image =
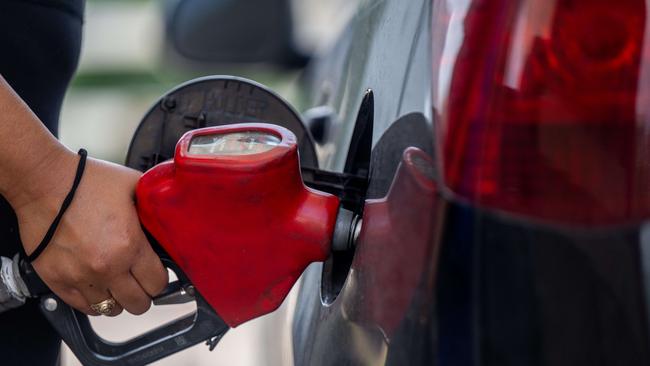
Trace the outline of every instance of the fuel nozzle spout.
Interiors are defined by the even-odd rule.
[[[338,213],[333,233],[331,250],[337,252],[352,251],[356,245],[356,242],[360,234],[363,221],[360,215],[357,214],[340,206]]]

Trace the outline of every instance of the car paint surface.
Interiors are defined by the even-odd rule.
[[[466,11],[471,1],[365,1],[332,51],[311,64],[303,83],[304,109],[326,105],[336,112],[325,131],[323,143],[317,146],[321,168],[338,171],[344,169],[358,108],[367,89],[371,89],[375,97],[372,163],[363,228],[350,269],[337,297],[323,296],[323,265],[311,265],[303,277],[293,319],[293,352],[295,365],[594,365],[644,365],[650,362],[646,291],[648,266],[641,258],[648,251],[642,222],[620,227],[588,228],[557,224],[479,207],[454,196],[439,180],[434,128],[436,114],[444,100],[444,83],[454,70],[453,60],[432,60],[432,45],[448,41],[450,55],[463,43],[462,19],[451,19],[446,33],[432,34],[431,13],[438,5]],[[416,201],[407,193],[395,195],[405,164],[401,154],[409,146],[416,146],[432,157],[432,190],[418,193]]]
[[[333,49],[321,58],[314,61],[308,70],[303,85],[304,109],[320,106],[329,106],[337,113],[325,130],[324,144],[318,146],[320,168],[341,172],[345,164],[357,114],[366,89],[374,93],[373,148],[370,184],[364,215],[364,223],[352,264],[340,293],[331,303],[324,303],[321,286],[322,264],[311,265],[303,277],[293,320],[294,358],[295,365],[324,365],[347,364],[377,365],[390,364],[431,364],[434,358],[433,303],[436,247],[434,238],[438,200],[433,177],[435,173],[432,143],[430,56],[430,1],[411,1],[387,0],[364,2]],[[418,169],[403,159],[403,151],[410,146],[417,146],[419,153],[430,158],[425,188],[409,190],[404,188]]]

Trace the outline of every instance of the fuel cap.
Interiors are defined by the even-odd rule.
[[[210,76],[191,80],[171,90],[161,97],[144,116],[134,134],[127,154],[126,165],[143,172],[157,164],[173,157],[175,147],[180,138],[188,131],[207,127],[229,125],[235,123],[268,123],[281,126],[291,131],[297,139],[300,160],[303,167],[317,168],[318,164],[312,137],[296,110],[286,101],[267,87],[251,80],[232,76]]]

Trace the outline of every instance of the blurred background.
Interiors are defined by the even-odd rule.
[[[179,57],[166,39],[167,18],[180,1],[126,0],[87,0],[84,37],[78,72],[66,97],[61,118],[60,137],[67,146],[74,150],[84,146],[92,156],[123,164],[131,137],[141,118],[157,99],[173,86],[196,77],[213,74],[228,74],[246,77],[267,85],[301,110],[294,86],[301,73],[300,68],[279,67],[261,63],[245,65],[230,63],[226,66]],[[280,310],[266,317],[252,321],[229,332],[212,353],[202,344],[161,361],[156,365],[291,365],[290,322],[294,296],[297,291],[295,287]],[[292,38],[295,48],[294,62],[304,62],[302,55],[317,57],[329,48],[343,29],[359,1],[333,0],[296,0],[291,4],[293,34]],[[92,322],[98,333],[109,340],[124,340],[162,324],[192,310],[193,305],[177,305],[153,309],[142,317],[122,315],[117,318],[95,318]],[[65,347],[62,357],[62,366],[81,365]],[[281,349],[267,349],[268,339],[274,339],[273,344],[285,344]],[[224,0],[215,3],[230,3]],[[240,4],[249,2],[240,0]]]

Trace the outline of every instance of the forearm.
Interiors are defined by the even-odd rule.
[[[61,144],[54,137],[42,124],[37,117],[11,88],[0,75],[0,193],[14,206],[22,204],[41,195],[48,194],[48,190],[57,190],[56,184],[54,188],[51,183],[64,178],[64,172],[59,171],[73,163],[73,154]]]

